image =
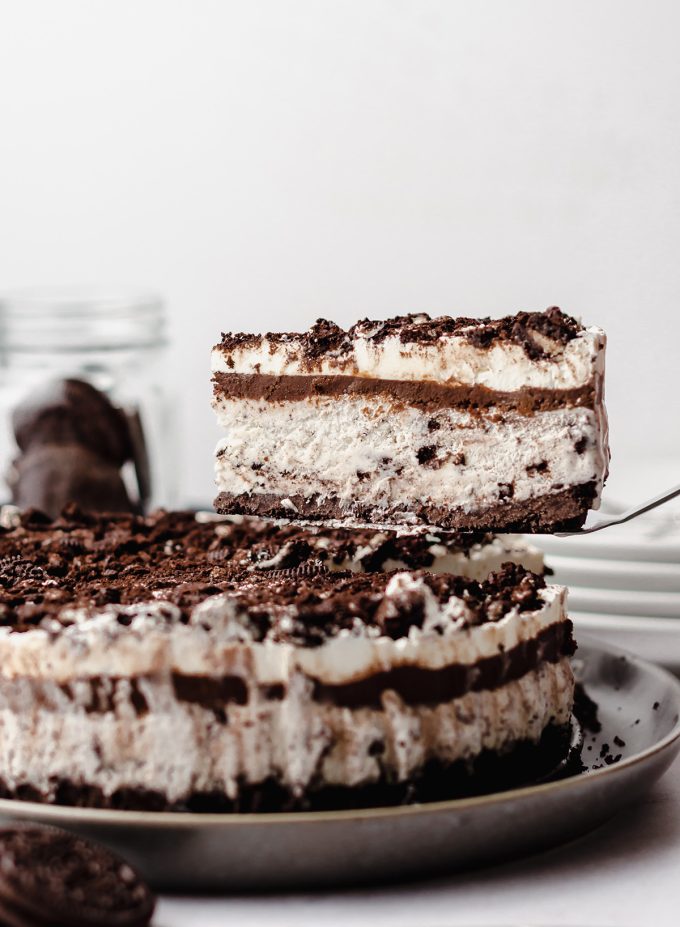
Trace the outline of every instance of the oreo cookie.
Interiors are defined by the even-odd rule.
[[[16,460],[7,478],[12,491],[13,503],[22,509],[32,507],[40,510],[53,518],[57,517],[68,503],[75,502],[85,511],[100,512],[132,512],[134,508],[120,471],[117,466],[103,459],[86,447],[72,444],[42,445],[29,449]]]
[[[112,404],[107,395],[84,380],[68,378],[49,382],[25,398],[13,411],[13,427],[20,454],[13,462],[6,478],[12,493],[12,502],[20,508],[32,507],[43,511],[55,519],[68,503],[75,503],[86,512],[130,512],[144,510],[151,492],[149,463],[139,414],[134,409],[130,414]],[[122,472],[123,465],[134,462],[136,481],[136,501],[130,497]]]
[[[142,879],[128,864],[105,848],[73,834],[47,827],[16,827],[0,830],[0,923],[9,927],[122,927],[145,927],[150,923],[155,906],[155,897]]]
[[[261,571],[270,579],[279,579],[290,580],[310,578],[315,576],[328,575],[329,572],[325,565],[319,562],[304,563],[294,568]],[[351,576],[350,571],[335,571],[336,577],[343,576]]]
[[[50,382],[32,393],[14,410],[12,423],[18,447],[22,451],[45,445],[74,444],[87,448],[109,462],[119,467],[133,456],[132,444],[128,424],[122,410],[114,406],[106,395],[89,383],[80,379],[70,378]]]

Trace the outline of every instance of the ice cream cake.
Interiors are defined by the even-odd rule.
[[[327,568],[320,558],[290,547],[277,563],[249,553],[252,525],[199,521],[189,514],[163,513],[147,518],[86,516],[73,511],[55,522],[29,511],[0,533],[0,792],[7,796],[50,802],[125,808],[219,810],[291,809],[379,804],[444,797],[482,770],[494,769],[493,788],[511,785],[518,769],[526,776],[549,760],[568,727],[573,699],[572,628],[565,610],[565,590],[510,562],[483,581],[420,569],[369,573]],[[261,539],[270,560],[277,544]],[[357,558],[346,550],[337,557]]]

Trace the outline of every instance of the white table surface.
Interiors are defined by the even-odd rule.
[[[369,925],[373,927],[482,927],[647,927],[676,927],[680,922],[680,761],[657,784],[640,802],[588,836],[543,855],[472,873],[386,888],[268,895],[244,895],[219,898],[162,898],[154,922],[155,927],[251,927],[256,924],[277,927],[335,927],[341,925]]]

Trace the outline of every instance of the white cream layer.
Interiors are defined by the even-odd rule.
[[[79,704],[70,702],[56,684],[42,685],[38,696],[29,680],[0,680],[0,775],[9,788],[30,784],[50,795],[58,778],[101,788],[106,796],[121,788],[144,788],[163,792],[170,802],[181,801],[193,792],[217,789],[236,797],[240,779],[255,784],[272,775],[300,795],[310,783],[353,786],[378,780],[383,766],[401,781],[414,775],[429,758],[450,762],[475,756],[484,749],[502,751],[518,740],[537,740],[548,723],[566,724],[570,717],[573,694],[573,675],[568,659],[545,665],[493,691],[471,692],[451,702],[432,707],[405,705],[394,692],[384,693],[382,709],[361,708],[351,710],[313,701],[310,681],[298,674],[291,678],[287,696],[279,702],[260,698],[245,706],[229,705],[227,725],[219,722],[212,711],[176,699],[169,679],[142,679],[137,682],[150,708],[147,714],[137,717],[122,687],[115,711],[88,714]],[[384,744],[385,750],[379,760],[370,748],[376,741]]]
[[[215,400],[218,423],[227,432],[217,445],[215,469],[218,490],[233,493],[268,493],[339,498],[342,503],[358,502],[383,510],[387,519],[392,510],[406,511],[413,502],[454,507],[470,513],[497,505],[502,494],[501,484],[513,484],[513,501],[523,502],[563,488],[595,481],[598,495],[607,471],[608,460],[599,416],[587,407],[539,412],[529,417],[509,412],[495,421],[494,416],[478,417],[452,408],[436,412],[439,429],[432,433],[427,426],[433,416],[413,407],[393,408],[382,400],[339,397],[284,403],[255,400]],[[420,448],[435,445],[437,466],[419,464],[417,454]],[[580,454],[574,447],[580,440],[586,445]],[[291,517],[297,513],[291,502]]]
[[[304,356],[301,336],[292,335],[286,342],[270,341],[263,337],[261,344],[232,349],[215,346],[212,355],[212,372],[281,375],[305,375],[314,374],[360,376],[378,379],[433,381],[441,383],[477,385],[500,391],[515,391],[527,386],[548,389],[571,389],[590,384],[604,373],[605,333],[599,328],[590,326],[564,345],[533,332],[532,336],[543,348],[546,356],[531,359],[520,345],[498,341],[488,348],[477,348],[461,335],[443,335],[431,344],[403,343],[397,334],[377,343],[370,341],[365,334],[356,335],[350,353],[334,354],[330,351],[311,362]]]
[[[342,684],[404,664],[433,670],[452,664],[471,664],[534,638],[541,630],[566,619],[566,588],[550,584],[540,593],[544,605],[536,611],[511,610],[498,620],[466,628],[466,603],[454,597],[442,605],[421,578],[409,573],[396,573],[384,592],[382,607],[387,610],[414,596],[422,597],[425,617],[422,628],[412,627],[408,636],[394,640],[361,623],[354,631],[345,630],[316,648],[271,641],[253,642],[247,616],[232,595],[215,595],[194,608],[188,625],[180,623],[178,608],[166,602],[104,607],[91,616],[81,609],[64,612],[74,623],[66,628],[40,627],[19,633],[0,627],[0,665],[3,678],[28,677],[66,683],[76,678],[111,676],[126,678],[175,674],[216,676],[237,675],[253,686],[287,683],[298,672],[326,684]],[[291,605],[288,610],[292,617],[296,609]]]

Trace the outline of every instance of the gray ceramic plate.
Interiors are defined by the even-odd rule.
[[[133,863],[159,888],[237,890],[399,879],[423,873],[431,874],[470,867],[545,848],[571,839],[598,826],[650,787],[668,767],[680,749],[680,682],[664,670],[623,653],[589,641],[580,643],[576,670],[598,706],[602,730],[596,737],[585,733],[584,761],[600,768],[564,780],[486,796],[416,806],[355,811],[249,815],[210,815],[122,812],[58,807],[0,799],[0,817],[56,824],[90,836],[113,847]],[[622,756],[609,766],[600,757],[601,752]]]

